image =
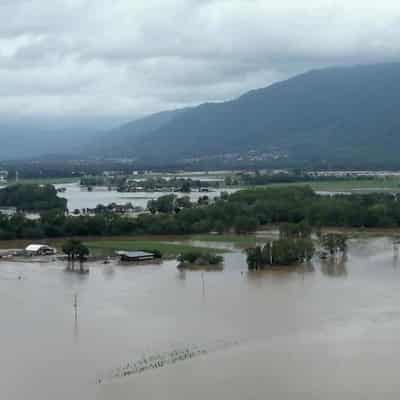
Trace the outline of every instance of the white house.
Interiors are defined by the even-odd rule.
[[[52,255],[56,254],[56,249],[53,248],[47,245],[39,244],[30,244],[25,248],[25,252],[29,255],[34,256]]]

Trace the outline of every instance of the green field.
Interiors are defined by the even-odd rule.
[[[70,183],[79,182],[80,177],[69,177],[67,178],[44,178],[24,179],[20,179],[19,178],[18,183],[25,184],[66,184]],[[7,183],[9,184],[13,184],[16,182],[11,180]]]
[[[99,255],[112,255],[116,250],[135,251],[147,251],[158,250],[165,256],[176,256],[187,251],[209,251],[221,253],[225,251],[224,250],[205,247],[198,247],[180,243],[172,243],[163,241],[151,240],[136,240],[100,240],[88,241],[84,243],[89,247],[92,254]]]
[[[208,242],[228,242],[238,244],[248,244],[250,245],[256,243],[256,235],[249,235],[227,234],[217,235],[215,234],[200,234],[196,235],[189,236],[191,240]]]
[[[227,250],[217,249],[205,244],[212,241],[217,242],[254,243],[255,236],[251,235],[246,236],[249,241],[244,241],[245,236],[231,234],[233,235],[204,235],[182,236],[161,236],[157,235],[151,236],[143,236],[103,237],[98,237],[80,238],[95,254],[104,254],[109,255],[118,250],[134,251],[141,250],[148,251],[158,249],[164,254],[174,256],[186,251],[193,250],[207,250],[218,253],[226,252]],[[23,248],[34,241],[28,239],[23,240],[4,240],[0,241],[0,249]],[[69,238],[61,238],[59,239],[53,239],[35,240],[39,243],[45,243],[56,248],[61,252],[62,245]],[[205,241],[204,247],[189,245],[189,241]]]
[[[311,182],[282,183],[270,184],[262,187],[277,187],[300,186],[309,186],[318,191],[346,191],[363,192],[386,191],[391,191],[400,192],[400,177],[393,177],[384,179],[382,178],[377,178],[365,180],[352,179],[340,180],[331,180]]]

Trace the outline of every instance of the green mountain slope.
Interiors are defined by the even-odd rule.
[[[151,116],[108,134],[107,139],[113,146],[105,143],[101,151],[107,155],[119,156],[126,155],[148,160],[167,161],[232,153],[243,154],[251,150],[261,153],[281,152],[287,155],[287,160],[303,162],[313,160],[343,163],[369,162],[378,164],[397,163],[400,140],[400,64],[387,64],[334,68],[312,71],[262,89],[252,91],[232,101],[221,103],[207,103],[194,108],[169,113],[160,123],[159,114]],[[151,121],[151,130],[146,126],[140,130],[136,126]]]

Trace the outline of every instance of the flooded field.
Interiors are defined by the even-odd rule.
[[[68,209],[72,211],[75,209],[89,208],[93,208],[100,204],[107,205],[113,202],[117,204],[125,204],[130,201],[134,207],[135,206],[146,208],[148,201],[170,193],[172,192],[146,192],[124,193],[117,192],[116,190],[109,190],[105,187],[97,188],[90,192],[85,188],[81,188],[79,183],[71,183],[67,184],[58,184],[54,186],[57,188],[65,188],[66,192],[58,194],[68,200]],[[209,192],[193,192],[189,194],[192,201],[197,201],[199,197],[206,196],[212,198],[220,196],[221,192],[224,191],[231,193],[238,189],[216,189]],[[180,193],[175,194],[179,196],[183,196],[186,194]]]
[[[392,399],[400,392],[397,370],[400,365],[400,267],[398,251],[389,237],[351,240],[347,261],[334,264],[315,260],[313,264],[294,271],[247,273],[244,254],[232,244],[208,243],[210,247],[227,246],[234,250],[225,255],[224,271],[203,273],[177,270],[175,260],[156,265],[128,266],[90,264],[90,274],[83,276],[65,271],[65,263],[0,263],[0,311],[1,315],[0,370],[0,397],[8,400],[79,399],[202,399],[206,397],[224,399],[308,399],[335,398],[355,399],[376,398],[378,392]],[[76,294],[77,314],[75,319],[74,298]]]

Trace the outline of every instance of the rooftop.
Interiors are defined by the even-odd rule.
[[[153,256],[155,255],[152,253],[141,251],[116,251],[116,254],[119,256],[126,256],[130,258],[148,257]]]
[[[31,244],[27,246],[25,250],[34,252],[38,251],[43,248],[47,248],[46,249],[50,248],[49,246],[41,244]]]

